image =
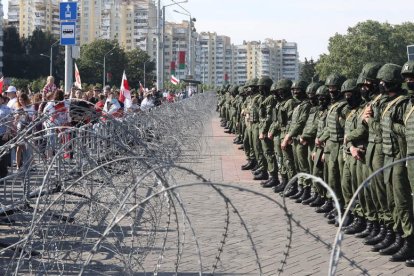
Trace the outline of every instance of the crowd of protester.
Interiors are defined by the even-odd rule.
[[[69,95],[55,85],[53,76],[48,76],[46,86],[39,92],[18,90],[13,86],[9,86],[4,93],[0,93],[0,146],[25,131],[41,137],[38,143],[40,151],[44,154],[44,158],[53,158],[54,149],[59,139],[71,139],[67,136],[58,134],[68,128],[78,128],[88,124],[93,124],[109,119],[119,119],[129,113],[135,113],[149,110],[165,102],[172,103],[179,99],[173,92],[162,93],[154,88],[139,91],[131,90],[131,102],[127,105],[120,99],[120,91],[107,86],[102,89],[98,86],[86,91],[73,87]],[[30,162],[31,152],[27,145],[19,142],[16,146],[0,158],[0,178],[7,176],[9,168],[13,168],[15,163],[17,173]],[[64,158],[72,158],[69,152]],[[59,141],[63,143],[68,141]]]

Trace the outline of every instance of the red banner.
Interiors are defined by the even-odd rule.
[[[185,58],[186,52],[184,51],[179,51],[178,56],[179,65],[179,69],[185,69]]]

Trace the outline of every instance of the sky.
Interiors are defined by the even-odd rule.
[[[297,42],[300,59],[309,58],[318,59],[319,55],[327,52],[329,38],[336,33],[345,34],[348,27],[352,27],[358,22],[370,19],[393,24],[398,24],[409,21],[414,21],[414,7],[412,0],[283,0],[188,0],[188,2],[180,4],[196,18],[195,26],[198,32],[206,31],[215,32],[219,35],[225,35],[230,37],[233,44],[242,44],[244,40],[249,41],[253,40],[262,41],[267,38],[278,39],[284,39],[290,42]],[[173,12],[174,9],[179,10],[178,6],[173,5],[166,8],[166,21],[178,22],[189,17]],[[172,0],[161,0],[163,5],[172,4]],[[1,0],[7,14],[7,0]],[[184,0],[173,0],[179,2]]]

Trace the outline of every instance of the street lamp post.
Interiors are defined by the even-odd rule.
[[[149,62],[151,62],[151,60],[148,60],[144,62],[144,66],[143,70],[144,69],[143,76],[143,80],[144,90],[146,87],[146,64]]]
[[[49,67],[49,76],[53,76],[53,47],[61,40],[58,40],[54,42],[50,47],[50,55],[40,54],[41,56],[49,58],[50,62]]]
[[[117,48],[115,47],[113,48],[104,55],[103,64],[103,83],[102,90],[105,86],[106,80],[106,56],[110,54],[110,55],[114,54],[111,52]]]

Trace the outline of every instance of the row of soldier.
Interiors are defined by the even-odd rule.
[[[228,86],[219,90],[218,110],[227,133],[236,133],[234,143],[241,144],[248,162],[240,168],[244,170],[252,170],[254,180],[262,180],[261,185],[305,205],[316,207],[316,212],[324,214],[330,224],[339,225],[331,194],[320,185],[303,176],[285,190],[286,183],[298,173],[306,173],[322,178],[336,194],[342,209],[347,208],[353,195],[361,184],[373,173],[394,162],[408,156],[414,156],[414,61],[401,66],[394,64],[367,63],[357,79],[347,79],[336,73],[329,75],[323,85],[319,82],[308,84],[304,81],[279,80],[275,84],[268,76],[250,80],[243,86]],[[375,174],[369,184],[358,193],[357,202],[345,223],[344,232],[364,239],[364,243],[371,246],[372,251],[391,256],[390,261],[406,261],[407,266],[414,267],[414,217],[413,212],[414,160],[405,162],[399,162]]]

